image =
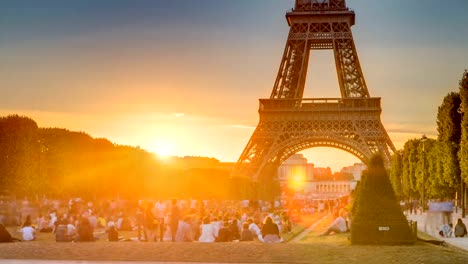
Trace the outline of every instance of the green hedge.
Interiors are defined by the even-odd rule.
[[[370,160],[368,168],[363,174],[364,176],[357,194],[352,211],[353,215],[351,226],[351,240],[352,244],[403,244],[412,243],[409,241],[414,241],[412,232],[396,198],[381,156],[377,155]]]

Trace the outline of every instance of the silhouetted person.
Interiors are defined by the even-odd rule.
[[[171,233],[172,242],[175,242],[176,235],[180,218],[180,210],[178,206],[177,205],[177,201],[178,200],[174,199],[172,201],[171,213],[169,222]]]

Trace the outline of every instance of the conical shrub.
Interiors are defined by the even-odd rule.
[[[355,199],[352,211],[353,216],[351,226],[351,240],[352,244],[397,244],[410,243],[414,242],[414,238],[407,221],[396,198],[381,156],[376,154],[370,161],[367,169],[363,174],[363,179]]]

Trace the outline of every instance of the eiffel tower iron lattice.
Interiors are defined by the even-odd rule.
[[[381,98],[370,97],[358,58],[350,26],[355,25],[355,13],[346,6],[345,0],[296,0],[295,8],[286,13],[286,17],[290,30],[276,80],[269,99],[260,99],[259,113],[260,121],[232,171],[232,177],[248,177],[257,183],[276,174],[276,168],[294,153],[313,147],[329,147],[341,149],[354,155],[365,163],[376,153],[381,153],[387,165],[390,164],[391,156],[396,150],[380,119],[381,111]],[[303,98],[310,52],[310,50],[333,49],[341,98]]]

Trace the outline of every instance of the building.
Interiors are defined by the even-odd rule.
[[[285,161],[278,169],[278,178],[282,190],[292,190],[296,192],[296,194],[302,194],[312,199],[333,199],[347,195],[356,187],[357,181],[355,180],[333,180],[331,168],[326,168],[314,167],[314,164],[308,162],[306,158],[304,158],[302,154],[295,154]],[[357,176],[359,179],[363,168],[360,164],[356,164],[342,169],[341,172],[350,173],[356,178]],[[365,170],[365,165],[363,164]]]
[[[283,163],[278,169],[278,180],[281,182],[289,181],[290,177],[302,178],[306,181],[313,181],[313,176],[314,164],[308,163],[306,158],[304,158],[302,154],[294,154]]]
[[[353,175],[354,179],[354,180],[359,181],[361,180],[361,176],[363,171],[367,169],[367,167],[365,164],[361,163],[355,163],[353,166],[343,167],[340,172],[343,173],[348,173]]]

